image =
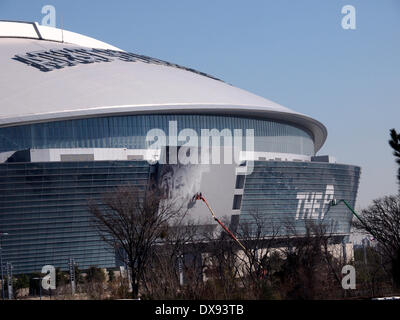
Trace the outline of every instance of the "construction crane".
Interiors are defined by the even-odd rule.
[[[252,260],[252,257],[250,253],[247,249],[239,240],[216,216],[208,203],[204,197],[201,192],[197,193],[193,196],[192,201],[196,201],[199,200],[203,201],[206,205],[215,221],[219,224],[232,239],[241,247],[250,260]],[[258,260],[259,259],[255,259],[255,261],[259,267],[263,270],[263,266],[261,264]]]
[[[352,213],[361,223],[370,234],[372,235],[374,234],[372,230],[370,228],[360,217],[355,211],[348,203],[347,201],[343,199],[338,200],[336,199],[334,199],[329,202],[328,212],[331,207],[339,205],[342,201],[346,206]]]

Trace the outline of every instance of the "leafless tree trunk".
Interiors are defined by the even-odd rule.
[[[395,196],[387,196],[373,201],[373,204],[363,211],[361,216],[363,223],[357,221],[353,222],[356,228],[372,235],[375,240],[379,242],[380,248],[384,258],[388,258],[390,262],[390,270],[393,280],[393,282],[396,287],[400,287],[400,195]]]
[[[181,221],[185,213],[179,205],[168,200],[161,196],[158,191],[140,190],[139,188],[131,186],[120,186],[113,192],[105,193],[100,202],[90,202],[89,209],[92,214],[93,220],[93,224],[104,241],[111,245],[120,259],[127,262],[128,267],[131,271],[132,296],[137,299],[139,291],[139,283],[143,278],[145,269],[148,267],[151,256],[154,252],[156,247],[165,239],[170,231],[170,224],[177,221]]]
[[[256,211],[251,214],[251,218],[249,221],[240,223],[238,228],[237,235],[247,249],[246,252],[241,252],[237,257],[239,265],[243,267],[244,274],[242,275],[244,284],[251,292],[251,298],[261,299],[266,297],[267,291],[272,289],[273,263],[278,252],[277,246],[277,239],[280,229],[273,221],[266,219]]]
[[[299,234],[293,224],[287,224],[287,235],[283,252],[284,256],[284,264],[281,271],[281,281],[286,291],[287,298],[292,299],[306,299],[325,298],[332,294],[341,290],[341,278],[339,277],[338,260],[333,257],[328,248],[332,243],[333,237],[332,230],[333,226],[329,226],[322,223],[316,223],[312,221],[307,221],[305,225],[305,234]]]

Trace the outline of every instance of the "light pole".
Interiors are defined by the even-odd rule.
[[[2,300],[6,299],[5,298],[4,293],[4,277],[3,268],[2,251],[2,237],[5,236],[10,235],[7,233],[1,233],[0,231],[0,257],[1,275],[1,282]]]

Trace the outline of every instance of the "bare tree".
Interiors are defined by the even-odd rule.
[[[355,294],[374,297],[381,295],[391,294],[393,293],[391,273],[386,270],[385,264],[387,264],[380,250],[380,246],[370,246],[354,249],[355,265],[357,272],[357,286],[358,292]]]
[[[243,221],[239,224],[237,234],[238,237],[246,247],[246,252],[239,251],[237,257],[238,261],[238,265],[242,267],[242,279],[244,286],[248,288],[251,293],[251,298],[264,299],[271,295],[273,278],[273,274],[275,271],[275,263],[276,259],[279,255],[277,247],[277,238],[281,229],[276,225],[272,219],[267,219],[256,210],[250,214],[250,219],[247,221]]]
[[[339,265],[340,261],[333,257],[330,249],[335,242],[333,231],[334,227],[323,223],[317,223],[313,221],[306,221],[304,232],[299,233],[292,222],[287,224],[287,236],[284,240],[286,243],[283,248],[284,262],[281,269],[280,274],[282,288],[287,299],[305,299],[326,298],[335,293],[341,290],[341,282]]]
[[[390,269],[394,284],[396,287],[400,287],[400,195],[395,196],[387,196],[374,200],[372,205],[362,211],[362,219],[363,223],[356,221],[354,223],[355,227],[360,230],[370,234],[379,242],[380,251],[383,255],[384,260],[388,260]]]
[[[130,186],[120,186],[113,192],[105,193],[100,203],[92,201],[88,206],[93,218],[93,223],[99,234],[104,241],[111,245],[120,259],[127,262],[127,265],[131,272],[132,297],[137,298],[139,291],[139,283],[143,279],[144,273],[149,264],[150,259],[156,248],[167,235],[170,230],[170,224],[177,220],[179,221],[183,218],[185,213],[179,205],[164,198],[158,191],[142,190],[136,187]]]
[[[213,299],[231,299],[235,297],[233,296],[239,292],[237,280],[240,275],[239,271],[236,251],[240,248],[238,244],[233,241],[233,239],[224,232],[222,232],[217,239],[214,234],[210,234],[206,241],[208,242],[207,251],[203,258],[204,267],[203,271],[208,279],[207,283],[210,293],[214,295]]]
[[[144,285],[145,294],[152,299],[169,299],[184,298],[186,295],[186,291],[189,282],[192,286],[194,282],[189,278],[193,263],[191,263],[191,247],[195,246],[196,234],[196,229],[194,225],[187,221],[177,221],[174,225],[170,225],[169,231],[163,239],[162,243],[160,243],[154,248],[151,260],[149,262],[149,268],[146,269],[143,283]],[[182,279],[184,283],[180,283]],[[180,278],[184,275],[183,279]]]

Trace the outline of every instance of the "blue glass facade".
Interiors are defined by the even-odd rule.
[[[88,201],[92,199],[99,199],[105,192],[113,190],[117,185],[126,184],[136,185],[143,190],[147,186],[151,170],[149,164],[144,161],[92,161],[90,162],[52,162],[30,163],[8,163],[0,164],[0,231],[9,233],[9,236],[3,237],[3,259],[13,264],[15,273],[24,273],[40,271],[43,265],[52,264],[66,270],[68,257],[73,257],[82,269],[87,268],[92,265],[104,267],[115,267],[115,255],[111,249],[106,246],[92,227],[88,210]]]
[[[313,221],[317,224],[321,222],[326,225],[328,231],[337,234],[350,234],[352,214],[343,204],[329,208],[328,202],[334,198],[338,200],[344,199],[354,208],[359,183],[360,167],[339,164],[316,162],[291,162],[269,161],[257,161],[254,165],[254,172],[250,175],[246,176],[240,216],[240,223],[255,223],[254,214],[265,219],[264,228],[264,235],[288,235],[287,225],[291,230],[293,236],[304,234],[307,221]]]
[[[229,129],[233,133],[233,129],[254,129],[255,143],[254,147],[256,151],[287,153],[306,155],[314,155],[314,144],[312,135],[305,130],[289,124],[272,121],[240,117],[209,115],[140,115],[116,116],[38,123],[27,125],[0,128],[0,152],[28,149],[59,148],[118,148],[141,149],[146,148],[145,138],[149,130],[156,128],[162,129],[168,136],[169,121],[177,121],[178,131],[187,128],[194,129],[200,137],[202,129]]]
[[[115,252],[100,239],[90,222],[91,216],[88,210],[88,201],[98,199],[105,193],[122,184],[136,184],[143,190],[148,186],[152,174],[158,176],[157,168],[146,161],[76,161],[54,162],[12,162],[0,163],[0,231],[10,233],[3,240],[3,260],[13,263],[15,274],[40,271],[43,265],[51,264],[66,270],[68,258],[73,257],[82,269],[95,265],[101,267],[115,267]],[[314,144],[312,134],[300,128],[286,123],[249,118],[217,115],[129,115],[58,121],[0,128],[0,152],[34,149],[69,148],[118,148],[143,149],[147,147],[145,139],[148,131],[155,128],[161,129],[168,135],[170,121],[176,121],[178,131],[188,128],[193,129],[200,137],[202,129],[232,130],[239,129],[254,129],[256,151],[309,155],[314,155]],[[344,199],[354,206],[357,193],[360,171],[358,167],[328,163],[308,162],[255,161],[253,174],[237,181],[235,189],[243,189],[243,195],[233,195],[233,210],[240,210],[240,223],[254,222],[252,214],[257,213],[266,220],[264,235],[271,235],[272,229],[280,228],[279,235],[286,236],[288,231],[283,227],[288,223],[294,226],[297,234],[304,234],[306,221],[322,221],[335,227],[331,231],[336,234],[349,234],[352,215],[344,206],[333,207],[327,212],[327,203],[332,199]],[[11,161],[31,161],[14,157]],[[220,170],[214,179],[219,179]]]
[[[91,224],[87,201],[100,198],[102,194],[122,184],[135,184],[144,191],[152,175],[157,176],[156,166],[151,166],[145,161],[83,161],[77,162],[0,163],[0,230],[11,234],[3,239],[3,259],[13,264],[15,273],[26,273],[39,271],[44,264],[52,264],[66,270],[68,257],[73,257],[82,269],[95,265],[101,267],[115,267],[115,253],[101,240]],[[323,222],[333,228],[328,231],[338,235],[347,235],[350,231],[352,215],[345,206],[334,206],[328,211],[327,203],[333,199],[344,199],[354,206],[358,187],[360,172],[360,167],[337,164],[312,162],[255,161],[253,173],[238,184],[237,188],[243,188],[243,195],[237,208],[241,210],[240,223],[254,223],[253,213],[260,216],[265,220],[263,233],[267,236],[278,231],[278,236],[288,236],[287,225],[294,229],[296,235],[304,234],[307,221]]]

